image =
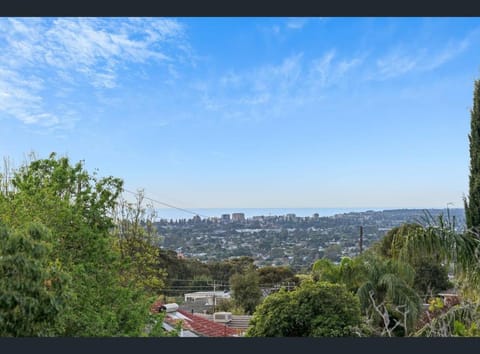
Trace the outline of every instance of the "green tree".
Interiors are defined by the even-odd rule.
[[[462,301],[452,305],[444,304],[442,300],[436,298],[430,302],[430,306],[427,314],[425,323],[415,332],[415,336],[424,337],[476,337],[480,336],[480,317],[479,304],[467,301]]]
[[[422,225],[405,228],[406,232],[394,232],[394,238],[385,243],[387,250],[389,245],[394,245],[395,251],[395,259],[412,264],[426,259],[437,264],[453,265],[457,280],[470,291],[475,293],[479,290],[476,284],[479,284],[478,259],[479,239],[476,234],[469,231],[457,233],[455,222],[447,211],[446,217],[442,214],[435,218],[430,213],[426,212]]]
[[[125,275],[127,279],[133,279],[150,294],[154,295],[158,295],[164,287],[165,283],[166,273],[164,269],[160,267],[159,259],[160,255],[160,237],[154,224],[155,213],[153,211],[153,206],[144,206],[144,191],[139,191],[136,196],[135,203],[131,203],[124,200],[119,201],[117,208],[117,212],[115,224],[115,232],[118,238],[118,243],[123,262],[131,264],[125,271],[129,273]]]
[[[232,292],[232,297],[236,305],[242,307],[248,315],[254,312],[256,307],[261,301],[262,293],[260,287],[260,279],[258,273],[252,267],[243,274],[239,273],[234,274],[230,279],[231,290]]]
[[[276,267],[274,266],[266,266],[258,269],[258,273],[260,278],[260,284],[263,286],[272,286],[278,284],[287,283],[298,284],[299,280],[295,275],[295,274],[290,268],[283,266]]]
[[[251,325],[246,335],[250,337],[331,337],[354,336],[356,327],[361,323],[359,300],[346,289],[344,285],[322,282],[304,281],[299,287],[292,291],[282,289],[278,292],[270,295],[259,305],[252,318]]]
[[[414,266],[415,274],[414,283],[414,287],[422,297],[427,298],[437,294],[442,291],[453,287],[453,284],[449,281],[447,267],[435,262],[431,262],[431,260],[426,257],[416,262]]]
[[[217,262],[213,262],[207,265],[212,279],[227,283],[232,276],[237,273],[243,274],[250,269],[255,267],[253,257],[243,256]]]
[[[355,293],[367,278],[366,269],[364,262],[364,258],[360,257],[355,258],[343,257],[338,265],[335,265],[331,260],[323,258],[318,260],[313,264],[311,273],[314,280],[319,280],[334,283],[341,283],[345,285],[347,289]]]
[[[480,80],[475,80],[474,84],[473,101],[473,105],[470,112],[471,118],[470,123],[469,146],[470,157],[469,192],[468,197],[464,197],[464,203],[467,229],[466,234],[472,234],[478,237],[480,230]],[[472,265],[468,270],[462,269],[462,274],[458,277],[460,281],[460,287],[463,294],[477,301],[480,300],[479,292],[480,290],[478,284],[480,283],[479,278],[480,270],[478,265],[478,261],[476,258],[469,264]]]
[[[447,265],[442,265],[442,258],[434,249],[430,253],[420,254],[416,253],[410,256],[404,255],[403,259],[409,263],[413,268],[415,272],[415,276],[413,286],[421,295],[427,298],[437,293],[442,290],[445,290],[452,286],[448,279]],[[389,259],[400,259],[402,255],[402,251],[409,237],[420,237],[425,230],[423,226],[419,224],[404,224],[392,229],[373,247],[379,255]]]
[[[341,258],[341,253],[342,249],[341,245],[337,244],[332,244],[325,248],[323,257],[328,259],[332,261],[339,261]]]
[[[423,231],[423,227],[419,224],[410,223],[406,223],[399,226],[395,227],[390,230],[385,234],[380,241],[373,245],[373,249],[375,249],[378,254],[386,258],[398,259],[400,255],[400,251],[404,246],[407,237]]]
[[[455,222],[447,211],[446,217],[442,214],[435,218],[427,212],[423,221],[424,226],[410,228],[409,232],[399,233],[395,236],[402,240],[393,241],[397,244],[402,246],[397,249],[398,260],[404,261],[414,265],[415,261],[420,266],[417,270],[417,288],[422,286],[419,276],[422,277],[422,260],[440,262],[445,264],[452,265],[455,273],[455,285],[464,300],[470,300],[474,302],[480,301],[480,279],[479,264],[478,259],[479,239],[476,233],[471,230],[464,232],[457,232]],[[444,281],[444,272],[442,271],[441,275]],[[433,282],[428,282],[431,287]],[[431,276],[431,274],[426,274],[426,276]]]
[[[479,231],[480,223],[480,80],[476,80],[474,83],[473,102],[473,106],[471,110],[471,119],[470,126],[471,130],[469,136],[470,165],[469,186],[469,193],[468,198],[464,198],[466,221],[468,229]]]
[[[383,336],[392,336],[396,335],[405,336],[413,329],[421,313],[421,300],[417,293],[413,290],[413,283],[415,274],[413,269],[409,264],[390,259],[385,260],[374,256],[368,256],[364,261],[366,272],[366,279],[357,291],[362,310],[366,315],[373,327],[380,330],[379,334]]]
[[[421,302],[420,298],[413,288],[413,283],[415,275],[414,269],[408,264],[397,260],[380,257],[372,250],[368,250],[361,256],[351,259],[345,256],[337,266],[327,259],[321,259],[315,262],[312,268],[312,278],[344,285],[349,290],[359,298],[362,312],[366,316],[372,331],[382,336],[407,335],[410,330],[414,328],[415,324],[419,317],[421,309]]]
[[[68,277],[63,270],[59,261],[52,261],[49,256],[52,249],[52,237],[46,228],[37,224],[32,224],[21,230],[11,230],[5,226],[0,224],[0,337],[18,337],[51,336],[63,331],[59,319],[68,298]]]
[[[58,158],[53,152],[47,159],[36,159],[14,171],[9,186],[0,196],[0,215],[6,225],[19,230],[30,221],[41,223],[49,229],[55,242],[50,254],[51,261],[58,259],[72,280],[70,287],[70,297],[58,319],[62,331],[55,335],[68,336],[138,336],[145,332],[145,324],[150,320],[149,308],[152,300],[134,279],[124,277],[131,264],[122,259],[119,248],[118,239],[114,233],[114,213],[123,184],[122,180],[112,177],[98,178],[96,173],[91,174],[86,171],[82,161],[72,165],[67,157]]]

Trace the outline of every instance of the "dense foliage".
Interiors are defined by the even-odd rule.
[[[415,275],[413,283],[414,288],[418,291],[422,298],[426,298],[434,296],[440,292],[453,286],[448,279],[448,269],[447,265],[442,263],[443,260],[439,253],[431,252],[420,254],[416,254],[406,259],[407,263],[411,265],[415,271]],[[390,230],[380,241],[377,245],[374,245],[374,249],[376,249],[379,255],[388,259],[393,259],[400,260],[404,246],[409,237],[420,237],[425,230],[420,224],[404,224]]]
[[[346,289],[344,285],[321,282],[305,281],[296,289],[290,292],[283,289],[278,292],[268,296],[257,309],[252,319],[250,328],[246,336],[257,337],[330,337],[355,336],[355,327],[360,325],[360,308],[358,299]]]
[[[145,335],[146,324],[152,322],[149,310],[152,298],[132,275],[134,262],[122,256],[119,245],[119,240],[115,233],[114,212],[123,183],[120,179],[111,177],[101,178],[87,172],[81,162],[72,165],[68,158],[52,154],[46,159],[36,159],[14,171],[9,171],[10,179],[3,179],[2,193],[0,193],[0,221],[5,224],[0,241],[2,303],[0,303],[6,334],[18,336],[138,336]],[[19,322],[20,318],[31,323],[23,327]],[[27,226],[33,222],[36,226]]]
[[[474,84],[473,102],[473,106],[471,110],[471,130],[469,136],[470,166],[469,185],[469,192],[468,199],[465,199],[465,210],[467,226],[468,228],[478,230],[480,226],[480,80],[476,80]]]
[[[48,336],[56,333],[59,329],[59,318],[68,301],[68,290],[69,278],[63,271],[59,261],[52,261],[49,256],[53,247],[51,235],[47,229],[37,224],[31,224],[22,229],[14,230],[0,224],[0,287],[0,336],[4,337],[13,336]]]
[[[362,312],[373,333],[380,335],[394,335],[394,330],[398,328],[396,335],[403,334],[414,324],[420,313],[420,298],[412,287],[414,276],[414,271],[408,264],[380,257],[372,252],[368,252],[362,256],[354,259],[343,258],[341,263],[337,265],[326,259],[319,260],[312,267],[312,278],[333,283],[342,284],[359,299]]]
[[[139,191],[136,197],[135,203],[130,203],[122,199],[118,204],[115,226],[115,235],[118,239],[118,244],[120,251],[122,262],[131,265],[123,270],[125,279],[133,279],[139,287],[143,288],[145,292],[155,295],[161,292],[164,288],[166,275],[165,269],[161,267],[159,260],[160,257],[159,236],[156,229],[153,225],[154,213],[148,211],[154,208],[150,206],[146,207],[143,204],[144,195],[143,191]]]
[[[260,278],[260,284],[263,286],[275,286],[279,284],[288,285],[299,285],[299,278],[295,274],[292,269],[284,266],[266,266],[258,269],[258,273]]]
[[[260,303],[262,295],[260,287],[260,278],[258,274],[253,267],[243,273],[236,273],[230,278],[230,282],[234,303],[238,306],[244,309],[247,314],[252,314],[255,310],[256,306]]]

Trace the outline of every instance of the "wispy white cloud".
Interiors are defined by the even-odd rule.
[[[287,20],[286,27],[289,29],[294,29],[296,30],[301,29],[307,24],[308,20],[307,18],[295,17],[297,18],[290,18]]]
[[[405,46],[401,48],[397,47],[385,55],[377,59],[374,72],[370,74],[369,78],[377,80],[385,80],[398,77],[413,72],[425,72],[437,69],[458,57],[470,47],[474,43],[478,42],[478,38],[480,34],[480,30],[477,29],[469,33],[462,40],[452,40],[447,42],[444,47],[437,50],[433,50],[426,45],[420,48],[412,48]]]
[[[331,74],[332,61],[335,55],[335,50],[331,50],[326,53],[320,58],[313,60],[311,69],[312,75],[316,77],[321,86],[325,86]]]
[[[269,65],[258,68],[247,74],[250,81],[251,79],[255,91],[280,91],[285,92],[292,88],[294,88],[298,82],[302,72],[302,67],[301,62],[303,53],[299,53],[285,58],[279,65]]]
[[[420,69],[427,70],[433,70],[441,66],[463,53],[471,45],[470,36],[459,42],[449,42],[443,50],[437,53],[423,63],[423,67]]]
[[[226,119],[247,120],[267,119],[283,115],[288,111],[293,112],[300,107],[322,100],[328,89],[345,82],[364,61],[364,56],[346,58],[337,55],[333,48],[317,58],[306,60],[304,53],[297,53],[286,57],[277,63],[256,67],[243,71],[229,71],[216,80],[204,81],[195,85],[195,90],[200,93],[204,109],[215,112]]]
[[[59,119],[53,114],[42,111],[43,98],[38,93],[43,87],[43,81],[34,77],[26,78],[22,78],[14,71],[7,69],[0,68],[0,110],[20,120],[26,124],[38,124],[44,126],[51,126],[58,123]]]
[[[224,107],[225,107],[225,105],[219,102],[221,101],[214,99],[207,93],[205,93],[202,97],[202,103],[205,109],[211,111],[218,111]]]
[[[338,58],[337,51],[333,49],[328,51],[322,56],[313,60],[309,69],[309,74],[307,80],[309,81],[310,91],[318,92],[327,88],[333,87],[345,82],[346,79],[350,77],[351,73],[358,68],[364,63],[367,56],[366,54],[357,55],[350,58]]]
[[[376,61],[376,65],[378,70],[376,74],[377,78],[384,80],[402,75],[411,71],[417,67],[419,58],[416,58],[409,55],[402,55],[398,53],[394,53],[387,56]]]
[[[184,26],[174,19],[146,18],[55,18],[10,18],[0,21],[0,68],[0,111],[25,123],[46,126],[60,126],[65,120],[61,111],[56,111],[52,102],[46,103],[46,98],[57,97],[68,95],[69,89],[86,85],[91,85],[93,89],[111,89],[118,86],[122,70],[132,63],[141,64],[149,62],[164,63],[170,76],[178,78],[176,66],[179,61],[192,61],[192,52],[185,38]]]
[[[237,103],[251,106],[253,105],[257,105],[264,104],[269,102],[272,96],[268,93],[262,93],[260,94],[259,94],[243,97],[237,100]]]
[[[241,76],[232,71],[230,71],[225,74],[226,75],[221,76],[219,81],[221,85],[226,86],[237,86],[241,81]]]
[[[275,38],[278,42],[278,40],[282,41],[289,37],[293,33],[297,32],[298,34],[304,28],[311,22],[312,22],[312,18],[304,17],[290,17],[286,19],[283,18],[277,23],[258,27],[259,31],[265,36]],[[320,18],[314,18],[317,19],[322,19]]]

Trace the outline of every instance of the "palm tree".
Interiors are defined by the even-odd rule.
[[[336,283],[340,282],[341,277],[340,276],[340,271],[339,267],[334,264],[330,259],[325,258],[321,258],[316,261],[313,265],[311,270],[313,280],[317,281],[320,280],[329,282]]]
[[[440,214],[436,220],[427,210],[422,221],[418,223],[418,227],[412,228],[406,233],[395,236],[403,238],[401,241],[394,238],[393,244],[400,244],[401,248],[398,253],[398,258],[405,261],[421,257],[427,255],[435,256],[439,260],[445,263],[452,263],[459,271],[464,272],[469,270],[478,266],[478,253],[480,246],[478,234],[469,229],[462,232],[457,232],[455,223],[455,219],[450,217],[449,209],[446,218]]]
[[[362,285],[358,289],[357,294],[360,300],[362,309],[375,328],[378,325],[381,329],[381,335],[391,336],[400,331],[404,336],[408,335],[410,329],[413,328],[416,321],[419,317],[421,309],[421,299],[412,287],[415,273],[413,269],[410,265],[396,260],[379,258],[374,256],[369,256],[364,259],[365,274],[366,278]]]
[[[379,257],[372,252],[366,252],[361,256],[354,258],[343,257],[339,265],[333,264],[330,260],[324,259],[317,260],[312,267],[312,275],[315,280],[344,284],[351,292],[357,294],[360,300],[362,311],[367,317],[375,329],[380,328],[380,334],[391,336],[401,331],[406,335],[414,325],[420,314],[421,308],[421,300],[412,287],[415,274],[411,266],[398,260],[386,259]]]
[[[463,296],[476,302],[480,302],[480,235],[472,229],[468,229],[458,232],[455,223],[455,219],[450,217],[449,211],[447,209],[447,218],[440,214],[435,220],[430,213],[426,212],[419,228],[416,228],[411,232],[404,234],[402,242],[399,242],[402,246],[398,253],[398,259],[408,262],[426,256],[435,257],[437,261],[447,265],[452,265],[455,275],[457,288]]]
[[[336,266],[331,260],[324,258],[318,260],[313,264],[312,271],[312,278],[315,280],[319,280],[334,283],[343,283],[351,292],[355,293],[362,284],[365,279],[365,269],[362,258],[358,257],[354,258],[346,257],[342,257],[341,262]]]

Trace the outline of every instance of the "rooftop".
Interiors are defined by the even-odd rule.
[[[244,331],[241,329],[231,328],[225,324],[215,322],[200,315],[188,313],[190,312],[178,309],[174,312],[166,312],[164,321],[171,326],[174,326],[178,321],[182,321],[182,327],[184,331],[190,331],[202,337],[240,337]],[[152,305],[151,310],[153,312],[159,312],[163,304],[158,301]]]

